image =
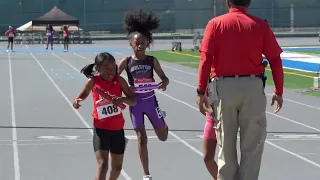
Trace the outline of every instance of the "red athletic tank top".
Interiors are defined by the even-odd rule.
[[[68,30],[64,30],[63,33],[64,37],[67,38],[69,37],[69,31]]]
[[[93,118],[94,116],[94,124],[93,122],[94,127],[109,130],[121,130],[124,126],[125,121],[123,117],[121,109],[113,104],[109,100],[105,99],[102,97],[97,93],[93,91],[92,90],[92,95],[94,103]],[[121,97],[122,95],[122,91],[120,83],[118,76],[115,76],[113,80],[111,81],[106,81],[101,79],[99,75],[93,78],[94,82],[93,89],[97,88],[105,92],[111,96],[116,96]]]
[[[15,37],[15,31],[12,29],[10,29],[7,34],[7,37]]]

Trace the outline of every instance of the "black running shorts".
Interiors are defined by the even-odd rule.
[[[94,152],[101,150],[109,151],[114,154],[124,154],[126,143],[125,134],[123,129],[121,130],[107,130],[96,128],[94,129],[93,142]]]
[[[64,44],[68,44],[69,43],[69,39],[70,38],[66,37],[64,39]]]
[[[8,42],[9,42],[13,43],[14,39],[13,37],[8,37]]]

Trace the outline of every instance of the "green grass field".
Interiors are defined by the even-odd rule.
[[[157,59],[164,61],[182,64],[183,65],[194,68],[198,68],[199,61],[200,57],[200,55],[198,51],[185,50],[181,52],[163,51],[150,51],[146,53],[148,54],[157,57]],[[288,69],[284,69],[285,83],[285,88],[296,89],[308,89],[312,87],[313,87],[313,79],[316,75],[316,73],[312,73],[293,70]],[[268,77],[267,84],[269,85],[273,85],[273,80],[271,70],[269,67],[266,69],[267,77]],[[320,96],[320,92],[312,91],[310,92],[304,92],[304,94],[306,94],[314,96]]]
[[[315,55],[315,56],[320,55],[320,51],[318,50],[287,50],[287,52],[298,53],[302,54]]]

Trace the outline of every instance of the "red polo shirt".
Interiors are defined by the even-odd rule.
[[[229,13],[214,18],[210,20],[206,27],[204,35],[200,49],[201,57],[198,74],[198,90],[204,91],[207,86],[207,81],[211,70],[212,72],[212,77],[219,76],[244,75],[258,75],[264,71],[264,67],[262,63],[262,53],[268,59],[272,72],[275,85],[275,93],[282,96],[283,90],[283,75],[282,62],[280,56],[282,50],[278,44],[274,35],[268,24],[263,20],[248,14],[247,13],[245,8],[231,8]]]

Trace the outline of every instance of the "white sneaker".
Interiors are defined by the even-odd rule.
[[[144,176],[143,179],[144,180],[152,180],[152,179],[151,175],[146,175],[148,176]]]
[[[160,110],[160,112],[162,116],[163,119],[165,119],[166,115],[166,111]]]
[[[9,52],[8,48],[6,51],[7,52]]]

